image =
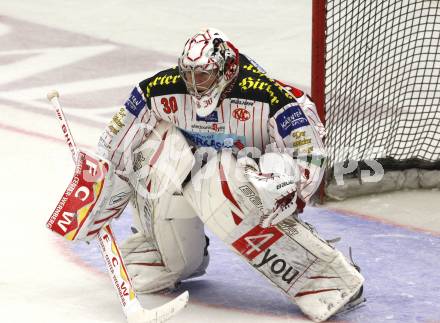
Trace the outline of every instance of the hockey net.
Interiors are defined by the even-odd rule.
[[[367,0],[314,0],[313,14],[312,95],[325,122],[327,130],[326,143],[329,155],[325,187],[326,195],[335,198],[344,198],[351,195],[384,191],[405,188],[440,187],[440,2],[423,0]],[[371,176],[374,172],[372,161],[377,161],[386,173],[380,181]],[[345,174],[341,183],[341,173]]]

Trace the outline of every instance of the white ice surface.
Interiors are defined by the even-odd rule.
[[[1,253],[0,270],[0,323],[15,323],[124,322],[118,301],[106,276],[91,269],[77,264],[62,241],[45,229],[46,222],[71,176],[72,163],[69,152],[61,139],[57,121],[52,115],[35,114],[31,111],[16,109],[2,103],[0,107],[1,187],[2,206],[0,232]],[[2,23],[2,16],[13,17],[124,44],[174,55],[179,54],[185,39],[203,26],[213,26],[224,30],[235,42],[238,47],[254,57],[273,75],[307,88],[310,83],[310,0],[268,2],[264,1],[235,1],[229,0],[218,2],[194,1],[132,1],[110,0],[85,1],[25,0],[16,1],[0,0],[0,35],[8,32],[8,27]],[[440,208],[437,192],[426,194],[422,191],[372,198],[360,198],[351,202],[336,203],[331,206],[366,212],[370,215],[440,232],[439,218]],[[253,314],[198,304],[190,303],[189,307],[176,318],[173,322],[306,322],[305,318],[290,319]],[[94,147],[100,132],[99,127],[86,125],[73,121],[72,128],[79,144]],[[147,299],[154,306],[168,301],[164,296],[152,296]],[[9,71],[11,79],[26,71]]]
[[[304,86],[310,86],[311,4],[306,0],[291,1],[287,0],[278,0],[272,3],[260,0],[208,2],[204,1],[149,1],[95,0],[92,4],[84,0],[71,0],[60,2],[55,0],[23,1],[14,1],[0,0],[1,14],[13,16],[42,24],[142,48],[155,50],[175,56],[180,53],[187,38],[202,28],[212,26],[225,32],[239,49],[245,49],[246,53],[252,57],[258,57],[258,62],[273,75],[281,79],[292,81]]]

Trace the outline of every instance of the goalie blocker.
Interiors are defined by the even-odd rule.
[[[247,262],[279,288],[295,302],[306,315],[316,322],[321,322],[336,313],[360,293],[364,279],[354,266],[349,263],[341,253],[333,248],[292,215],[275,225],[265,228],[260,225],[261,211],[261,202],[255,189],[247,180],[245,175],[236,164],[235,158],[227,151],[223,151],[218,158],[213,158],[201,169],[184,189],[184,195],[210,230],[226,243]]]
[[[49,220],[46,226],[51,230],[59,234],[68,240],[76,240],[91,241],[106,224],[110,223],[112,219],[120,215],[125,208],[131,196],[131,190],[130,185],[114,173],[114,168],[110,162],[92,153],[80,151],[76,161],[75,172],[71,181]]]

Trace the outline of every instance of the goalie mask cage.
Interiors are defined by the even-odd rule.
[[[328,160],[324,185],[326,196],[339,199],[354,195],[404,188],[440,188],[440,1],[413,0],[313,0],[312,56],[312,96],[327,130],[325,141],[328,151]],[[380,181],[368,175],[374,173],[371,161],[377,161],[386,173]],[[335,183],[340,172],[352,172],[343,177],[343,182]]]

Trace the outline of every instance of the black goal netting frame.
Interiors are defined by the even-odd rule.
[[[374,160],[380,163],[385,171],[415,169],[440,170],[440,1],[414,0],[314,0],[313,7],[312,78],[312,96],[326,125],[327,133],[325,141],[328,151],[326,183],[331,183],[336,167],[342,167],[350,161],[357,161],[357,167],[350,175],[357,178],[362,170],[369,170],[368,161]]]

